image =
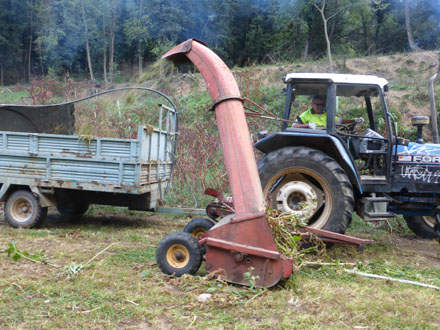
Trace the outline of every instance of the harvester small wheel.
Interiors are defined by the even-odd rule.
[[[435,216],[420,216],[422,215],[415,216],[405,215],[404,218],[408,226],[415,234],[421,238],[426,239],[433,239],[437,238],[434,228],[435,222]]]
[[[196,239],[189,233],[181,232],[177,232],[167,235],[159,244],[156,251],[156,260],[159,267],[163,273],[170,275],[181,276],[184,274],[195,274],[201,265],[202,259],[202,254],[201,247]]]
[[[214,225],[213,221],[210,220],[205,218],[197,218],[193,219],[185,226],[183,231],[186,233],[190,233],[194,238],[199,239],[201,235],[205,233],[211,229]]]
[[[25,228],[31,228],[36,226],[47,217],[47,207],[42,207],[40,206],[38,198],[34,196],[32,192],[25,190],[17,190],[10,195],[6,202],[5,209],[5,218],[8,223],[12,226],[16,228],[20,227]]]
[[[90,204],[87,202],[79,201],[81,202],[71,201],[65,201],[61,202],[58,202],[56,207],[61,214],[67,217],[77,217],[81,216],[86,213],[88,209]]]

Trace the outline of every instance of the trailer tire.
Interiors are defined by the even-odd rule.
[[[90,204],[87,202],[82,202],[68,201],[67,203],[65,202],[58,202],[56,206],[58,211],[63,215],[67,217],[77,217],[81,216],[86,213],[88,209]]]
[[[351,221],[354,205],[354,198],[352,186],[345,172],[337,162],[326,154],[320,151],[306,147],[285,147],[269,153],[258,162],[258,169],[265,198],[269,207],[285,212],[295,213],[311,227],[343,234]]]
[[[415,234],[421,238],[426,239],[433,239],[438,238],[434,229],[435,217],[433,216],[424,216],[418,215],[416,216],[404,215],[404,218],[408,226]]]
[[[200,267],[202,260],[202,254],[201,247],[196,239],[189,233],[181,232],[177,232],[167,235],[159,244],[156,251],[156,260],[159,267],[163,273],[170,275],[181,276],[185,274],[195,274]]]
[[[7,200],[5,206],[5,219],[12,227],[31,228],[36,226],[42,222],[47,216],[47,207],[41,207],[38,198],[34,196],[32,192],[25,190],[17,190],[10,195]]]

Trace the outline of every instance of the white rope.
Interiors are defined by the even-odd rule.
[[[367,273],[362,272],[354,270],[346,269],[343,270],[348,273],[355,274],[367,277],[381,279],[392,281],[396,281],[402,283],[410,284],[434,289],[440,291],[440,287],[419,282],[394,278],[385,276]]]

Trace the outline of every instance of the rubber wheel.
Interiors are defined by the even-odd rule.
[[[404,218],[409,228],[418,236],[425,239],[433,239],[437,238],[434,228],[435,222],[435,216],[413,216],[405,215]]]
[[[335,160],[321,151],[305,147],[285,147],[269,153],[258,162],[258,169],[267,205],[272,208],[285,212],[294,213],[310,227],[321,229],[343,234],[351,221],[354,205],[354,198],[351,184],[345,172]]]
[[[47,217],[47,207],[41,207],[37,198],[29,191],[23,190],[19,190],[12,193],[8,198],[6,202],[5,209],[5,218],[8,223],[12,226],[16,228],[20,227],[25,228],[31,228],[36,226]]]
[[[156,260],[159,267],[163,273],[170,275],[181,276],[184,274],[195,274],[201,265],[202,259],[202,254],[201,247],[196,239],[190,233],[180,232],[167,235],[159,244],[156,251]]]
[[[64,201],[62,202],[58,202],[56,207],[61,214],[68,217],[81,216],[86,213],[88,209],[90,204],[86,202],[80,201],[81,202],[71,201]]]
[[[188,233],[189,233],[198,240],[200,236],[210,230],[214,225],[213,221],[210,220],[205,218],[195,218],[190,221],[184,228],[183,232]]]

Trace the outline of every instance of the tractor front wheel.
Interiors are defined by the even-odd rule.
[[[435,216],[420,216],[422,215],[415,216],[405,215],[404,218],[409,228],[418,236],[424,239],[433,239],[437,238],[434,228],[435,222]]]

